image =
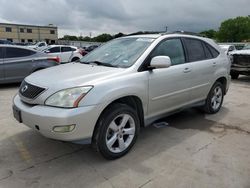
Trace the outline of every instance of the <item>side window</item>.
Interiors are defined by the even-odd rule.
[[[52,47],[54,48],[50,48],[48,51],[51,53],[60,53],[60,47]]]
[[[159,44],[154,50],[151,56],[151,58],[155,57],[156,56],[169,56],[171,60],[172,65],[176,65],[180,64],[185,63],[185,57],[183,48],[182,43],[180,39],[169,39]]]
[[[40,47],[45,46],[45,43],[41,43],[37,46]]]
[[[194,39],[186,38],[184,38],[185,44],[187,51],[189,59],[189,62],[199,61],[202,60],[207,59],[205,53],[205,52],[202,45],[202,41]]]
[[[206,44],[206,45],[212,54],[214,59],[215,58],[218,56],[219,56],[219,52],[210,45],[208,44]]]
[[[6,58],[11,58],[24,57],[32,55],[36,53],[36,52],[31,50],[20,48],[10,47],[6,47]]]
[[[3,47],[0,47],[0,59],[3,59],[3,55],[4,57],[3,52]]]
[[[71,51],[76,51],[78,49],[74,48],[71,48]]]
[[[71,47],[61,47],[61,51],[64,52],[71,52],[72,51]]]

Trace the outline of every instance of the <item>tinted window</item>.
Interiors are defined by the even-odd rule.
[[[210,51],[205,43],[203,41],[203,45],[205,53],[207,59],[212,59],[213,57],[212,53]]]
[[[160,56],[169,56],[171,60],[172,65],[174,65],[181,64],[185,62],[185,57],[183,47],[180,39],[171,39],[163,42],[155,48],[151,56],[151,57]]]
[[[215,58],[219,55],[219,52],[211,46],[208,44],[206,44],[206,45],[212,54],[214,59]]]
[[[0,47],[0,59],[4,58],[3,57],[3,49],[4,48]]]
[[[36,53],[36,52],[26,49],[18,48],[11,47],[7,47],[6,50],[6,58],[10,58],[23,57],[32,55]]]
[[[76,51],[78,49],[74,48],[71,48],[72,51]]]
[[[72,48],[70,47],[61,47],[61,51],[64,52],[68,52],[72,51]]]
[[[60,53],[60,47],[52,47],[54,48],[50,48],[48,51],[51,53]]]
[[[45,46],[45,43],[41,43],[37,46],[40,47]]]
[[[206,57],[202,44],[203,43],[199,40],[186,38],[184,39],[185,43],[185,44],[187,51],[189,59],[189,63],[190,62],[198,61],[206,59]]]

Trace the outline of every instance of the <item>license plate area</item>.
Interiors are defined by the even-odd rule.
[[[14,105],[13,108],[13,115],[16,120],[20,123],[22,123],[21,111]]]

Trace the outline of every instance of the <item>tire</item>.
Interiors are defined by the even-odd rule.
[[[138,116],[135,110],[128,105],[122,104],[117,103],[112,105],[106,109],[99,119],[97,123],[97,128],[94,134],[93,140],[92,145],[93,143],[95,149],[105,158],[110,160],[119,158],[125,155],[132,148],[136,141],[137,137],[139,133],[140,125]]]
[[[81,58],[75,57],[73,58],[72,58],[71,62],[74,62],[79,60]]]
[[[238,79],[239,75],[239,73],[235,72],[231,72],[230,74],[232,79]]]
[[[213,114],[217,113],[220,109],[223,103],[224,97],[224,93],[225,93],[223,85],[219,82],[215,82],[215,83],[211,89],[207,97],[206,102],[203,108],[205,112],[209,114]]]

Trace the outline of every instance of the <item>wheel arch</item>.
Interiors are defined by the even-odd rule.
[[[140,121],[140,127],[144,127],[144,112],[143,108],[142,101],[138,96],[132,95],[127,95],[129,96],[124,96],[114,100],[107,105],[106,106],[102,111],[99,116],[96,122],[94,130],[92,136],[92,142],[98,130],[98,123],[101,117],[105,111],[107,109],[112,105],[116,103],[125,104],[131,107],[136,110],[137,113]]]
[[[224,96],[226,94],[227,80],[227,78],[223,76],[221,77],[220,77],[214,82],[220,82],[223,86],[223,90]]]

